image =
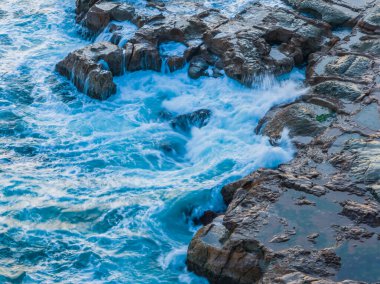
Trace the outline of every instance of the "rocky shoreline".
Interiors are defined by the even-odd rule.
[[[380,118],[379,106],[380,2],[367,0],[354,1],[350,0],[320,1],[288,0],[284,8],[252,3],[230,19],[219,10],[208,8],[201,4],[187,1],[148,1],[142,6],[113,1],[77,0],[77,20],[83,27],[86,36],[95,37],[105,30],[112,34],[110,42],[98,42],[71,53],[57,65],[57,71],[72,81],[79,90],[96,99],[106,99],[117,91],[113,78],[127,71],[148,70],[160,71],[166,63],[170,72],[188,65],[189,77],[196,79],[202,76],[219,76],[223,73],[245,85],[255,84],[255,80],[267,74],[286,74],[296,66],[307,66],[308,93],[291,104],[274,107],[260,122],[256,132],[270,137],[272,143],[276,145],[284,130],[288,131],[297,149],[296,158],[277,169],[261,169],[238,181],[223,187],[222,194],[228,208],[222,215],[210,214],[212,221],[197,232],[189,246],[187,262],[189,270],[206,277],[212,283],[334,283],[348,278],[340,272],[351,268],[366,269],[359,263],[352,263],[353,256],[357,260],[367,257],[360,250],[374,252],[368,262],[379,263],[380,219]],[[162,43],[174,41],[187,46],[183,56],[170,56],[163,58],[159,48]],[[182,128],[183,119],[201,127],[211,114],[202,109],[200,119],[194,114],[173,120]],[[128,20],[137,26],[137,32],[124,43],[122,26],[116,23]],[[345,255],[340,249],[348,246],[353,253]],[[362,283],[360,278],[342,283]]]

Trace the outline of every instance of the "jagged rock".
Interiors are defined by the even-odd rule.
[[[310,205],[315,206],[316,204],[316,203],[307,199],[304,196],[298,199],[297,200],[295,203],[297,205],[303,206],[307,205],[305,206]]]
[[[344,239],[347,240],[360,240],[367,239],[371,238],[374,234],[374,232],[370,232],[367,230],[363,228],[356,226],[334,226],[337,232],[337,241],[340,242]]]
[[[312,80],[317,82],[328,79],[337,79],[337,78],[341,81],[346,81],[350,82],[354,79],[359,82],[366,80],[371,81],[373,80],[373,76],[371,72],[371,68],[375,62],[367,57],[355,55],[332,56],[326,55],[328,56],[321,56],[318,61],[310,66],[308,72],[308,76]]]
[[[308,241],[315,243],[316,243],[316,239],[319,237],[319,233],[314,233],[307,236]]]
[[[218,217],[194,236],[188,251],[188,263],[189,269],[208,278],[211,283],[334,283],[341,265],[352,261],[352,257],[343,255],[341,260],[334,251],[349,240],[360,240],[362,246],[371,248],[379,223],[379,206],[380,178],[377,158],[379,125],[378,120],[378,61],[377,57],[379,42],[374,34],[364,34],[355,26],[351,35],[340,41],[331,41],[331,47],[309,56],[307,82],[311,85],[308,94],[293,103],[271,109],[257,127],[257,132],[270,136],[273,141],[280,137],[283,129],[287,128],[294,141],[306,141],[298,144],[298,152],[293,160],[275,170],[261,169],[237,181],[222,188],[222,195],[228,207],[224,215]],[[251,44],[251,51],[259,49],[265,54],[258,58],[264,58],[275,43],[279,52],[299,63],[305,59],[299,43],[294,49],[289,48],[289,39],[295,32],[291,33],[284,28],[266,35],[264,28],[265,42],[260,45],[254,39],[254,28],[238,32],[245,24],[241,24],[236,17],[206,35],[205,41],[210,49],[212,40],[218,43],[210,52],[220,56],[227,74],[241,81],[237,76],[232,76],[221,53],[232,50],[228,57],[232,59],[237,50],[241,60],[230,61],[233,71],[240,75],[244,64],[249,64],[245,57],[246,53],[240,51],[250,44],[238,43],[240,35]],[[332,24],[339,20],[351,26],[360,14],[374,3],[370,1],[337,1],[298,1],[326,7],[321,10]],[[317,245],[329,244],[335,247],[314,251],[307,249],[315,243],[318,235],[319,231],[321,241]],[[277,240],[287,239],[291,227],[298,232],[287,242],[277,242],[273,235],[280,231],[285,234]],[[339,12],[335,16],[325,8],[338,5]],[[265,13],[259,8],[253,18],[265,17]],[[355,201],[345,201],[350,194],[355,194]],[[356,223],[364,223],[370,227],[359,228]],[[355,281],[346,280],[338,283],[363,283]],[[304,227],[308,219],[313,229]],[[310,202],[304,197],[313,194]],[[261,66],[261,61],[256,61],[257,67]],[[302,205],[314,206],[295,206],[298,202]],[[268,30],[272,22],[268,20]],[[266,42],[270,48],[265,50]],[[340,213],[339,204],[343,207]]]
[[[275,243],[280,243],[289,241],[290,239],[289,235],[285,234],[280,234],[282,235],[276,235],[268,242]]]
[[[77,21],[79,22],[85,15],[88,11],[95,3],[99,2],[99,0],[76,0],[76,7]]]
[[[362,96],[363,92],[358,85],[349,82],[331,81],[326,81],[313,86],[313,92],[319,96],[317,97],[331,97],[353,101],[357,99]]]
[[[369,31],[374,32],[378,32],[380,29],[380,4],[378,3],[376,3],[374,7],[368,11],[366,15],[360,23],[360,26],[366,30]]]
[[[104,43],[97,43],[78,50],[71,53],[63,60],[56,65],[56,70],[62,75],[71,80],[78,89],[93,98],[103,100],[107,98],[116,92],[116,86],[113,82],[113,75],[117,76],[122,74],[123,70],[123,66],[121,64],[123,55],[122,50],[117,46],[106,42]]]
[[[108,24],[110,22],[111,18],[110,14],[112,10],[116,8],[119,4],[111,2],[101,2],[92,6],[86,14],[84,21],[85,26],[93,33],[96,34],[100,33]]]
[[[126,69],[129,71],[147,70],[151,70],[160,71],[162,62],[158,51],[156,47],[147,41],[146,43],[138,43],[134,44],[128,43],[126,49],[127,50],[126,55]]]
[[[202,215],[202,216],[194,220],[194,223],[197,224],[203,224],[201,225],[205,226],[211,223],[218,215],[218,214],[213,211],[209,210],[206,210]]]
[[[367,202],[366,204],[362,204],[354,201],[349,200],[341,203],[342,207],[343,207],[342,214],[359,223],[367,224],[373,227],[377,227],[380,226],[380,207],[378,203],[374,202]]]
[[[302,12],[306,12],[311,14],[317,18],[322,20],[334,26],[346,24],[349,25],[354,25],[359,14],[359,13],[342,5],[338,5],[326,0],[288,0],[286,1],[298,10]]]
[[[290,137],[299,136],[309,136],[314,137],[321,133],[331,122],[333,115],[330,110],[324,107],[313,105],[315,104],[299,103],[294,103],[279,110],[271,116],[271,112],[264,117],[259,125],[263,125],[263,128],[257,130],[261,132],[265,135],[269,136],[272,140],[276,140],[280,138],[284,128],[288,128]]]
[[[209,65],[203,58],[198,56],[199,57],[195,57],[190,61],[190,65],[188,70],[188,74],[190,78],[194,79],[198,79],[199,77],[207,75],[206,70],[208,69]]]
[[[255,75],[265,74],[267,72],[274,72],[279,74],[288,72],[294,65],[296,60],[298,64],[301,60],[297,59],[301,53],[302,61],[312,52],[315,51],[327,30],[322,27],[315,25],[310,21],[308,22],[282,9],[275,9],[260,5],[253,5],[239,14],[233,19],[221,25],[215,30],[205,33],[205,42],[210,50],[221,58],[226,74],[231,77],[239,81],[248,85],[252,83]],[[276,44],[283,43],[287,45],[287,49],[292,50],[296,50],[288,60],[275,60],[270,56],[271,44]]]
[[[91,6],[90,4],[87,12],[87,6],[85,5],[77,9],[81,11],[78,16],[78,20],[82,20],[83,26],[87,28],[91,35],[98,34],[107,26],[110,21],[129,21],[136,25],[136,26],[141,27],[150,21],[163,18],[159,10],[152,10],[150,9],[148,13],[145,9],[137,9],[130,4],[126,3],[110,1],[96,1]]]
[[[340,267],[340,260],[332,250],[308,251],[297,248],[289,249],[275,252],[267,248],[255,239],[247,240],[236,234],[231,235],[221,222],[221,217],[218,217],[209,225],[198,231],[190,244],[189,249],[187,263],[190,270],[202,275],[206,275],[211,283],[273,283],[275,279],[282,276],[287,273],[300,271],[306,274],[312,275],[316,278],[329,276]]]
[[[202,128],[203,127],[207,125],[210,119],[211,115],[212,114],[210,110],[205,109],[201,109],[191,113],[180,115],[174,118],[170,123],[173,128],[176,129],[186,132],[189,132],[192,127]]]

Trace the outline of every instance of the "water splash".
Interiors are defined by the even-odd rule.
[[[2,4],[7,15],[0,17],[0,29],[10,38],[0,43],[0,71],[3,76],[0,81],[1,113],[0,161],[1,165],[0,218],[0,282],[19,278],[29,283],[62,282],[137,283],[202,283],[203,280],[186,271],[184,260],[186,247],[194,231],[192,219],[207,209],[220,210],[223,206],[219,192],[222,185],[238,178],[261,166],[274,166],[291,158],[292,150],[285,137],[280,147],[273,147],[265,137],[254,135],[254,129],[260,117],[274,104],[291,101],[304,92],[302,86],[303,72],[296,70],[287,78],[267,78],[253,89],[246,88],[227,78],[202,78],[196,81],[188,78],[185,69],[168,74],[145,71],[126,74],[115,79],[119,87],[117,94],[104,102],[95,101],[76,91],[68,81],[54,73],[54,65],[69,52],[86,44],[76,33],[73,1],[59,1],[4,0]],[[160,115],[164,110],[174,116],[196,110],[201,108],[211,109],[213,114],[208,125],[200,129],[195,128],[187,135],[171,129],[169,121]]]

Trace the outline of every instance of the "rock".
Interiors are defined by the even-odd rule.
[[[321,83],[314,86],[312,91],[319,97],[332,97],[340,99],[346,99],[344,100],[354,101],[360,97],[361,97],[363,93],[359,86],[355,84],[349,82],[331,81],[326,81]]]
[[[325,128],[331,124],[331,120],[333,117],[329,109],[311,104],[303,103],[295,103],[282,108],[271,117],[271,113],[267,114],[260,123],[259,126],[264,124],[263,128],[259,128],[256,130],[271,138],[274,142],[280,138],[283,130],[287,128],[291,137],[298,136],[309,136],[314,137],[321,133]]]
[[[310,42],[317,41],[319,32],[323,33],[325,25],[317,26],[317,19],[305,24],[303,32],[293,30],[288,27],[289,23],[297,25],[299,17],[286,23],[282,20],[291,18],[292,10],[279,21],[277,27],[272,26],[282,12],[257,5],[255,13],[249,13],[249,7],[236,17],[205,34],[205,44],[213,54],[217,54],[227,75],[245,83],[245,76],[254,70],[276,70],[274,59],[292,58],[294,65],[308,60],[307,82],[310,86],[308,94],[289,104],[272,108],[260,122],[255,132],[270,136],[272,142],[276,142],[284,129],[289,129],[289,135],[297,144],[297,153],[292,161],[273,170],[260,169],[241,179],[222,188],[222,196],[228,206],[224,215],[219,216],[195,235],[188,249],[188,266],[190,270],[206,277],[212,283],[362,283],[349,280],[338,282],[334,280],[345,273],[340,266],[352,262],[352,255],[339,254],[342,258],[338,257],[335,250],[345,248],[349,240],[360,241],[364,249],[372,248],[379,224],[379,197],[380,190],[377,155],[380,126],[378,118],[379,108],[378,78],[379,74],[377,57],[379,42],[373,29],[368,31],[363,25],[354,27],[351,34],[339,41],[331,40],[327,48],[310,48]],[[308,5],[320,13],[319,17],[334,25],[341,23],[351,26],[356,22],[362,13],[366,19],[367,9],[375,4],[370,1],[294,1],[295,5]],[[310,250],[319,235],[313,231],[321,232],[319,247],[326,246],[320,250]],[[358,265],[358,279],[367,273],[366,268]],[[297,234],[289,239],[291,228],[297,229]],[[247,28],[254,17],[257,25]],[[303,38],[308,43],[300,44],[296,39]],[[309,201],[303,193],[315,195]],[[362,228],[358,226],[359,222],[368,225]],[[346,199],[354,194],[355,201]],[[261,25],[262,21],[267,23],[264,29]],[[305,36],[306,30],[310,32],[310,37]],[[299,16],[302,21],[308,21],[303,16]],[[273,236],[279,231],[285,233]],[[276,55],[274,49],[281,53]],[[343,207],[340,213],[339,204]],[[262,59],[272,57],[267,61]]]
[[[316,278],[329,276],[340,267],[340,259],[331,250],[311,251],[306,251],[298,248],[283,250],[278,252],[274,252],[267,248],[257,241],[253,240],[244,240],[237,235],[230,235],[221,222],[221,217],[218,217],[210,224],[200,230],[195,236],[190,244],[188,252],[187,264],[190,270],[202,275],[206,275],[211,283],[274,283],[274,279],[281,277],[289,271],[296,272],[301,272],[307,274],[312,275]]]
[[[300,11],[309,13],[317,18],[322,20],[334,26],[341,25],[354,25],[359,15],[359,13],[342,5],[333,4],[329,1],[323,0],[287,0],[293,7]]]
[[[279,235],[276,235],[268,242],[273,243],[280,243],[289,241],[290,239],[289,235],[283,234]]]
[[[294,16],[286,10],[266,7],[262,5],[252,5],[243,11],[231,20],[221,25],[215,30],[205,33],[205,42],[211,52],[220,57],[227,75],[243,83],[248,85],[252,84],[255,76],[268,72],[273,72],[279,74],[285,73],[291,70],[295,63],[301,63],[319,44],[326,30],[302,19]],[[282,43],[286,45],[288,50],[297,50],[297,52],[290,54],[288,59],[278,61],[270,57],[271,44],[277,44]],[[301,53],[302,60],[297,59]]]
[[[356,226],[334,226],[337,232],[337,240],[338,242],[342,242],[344,240],[359,240],[363,241],[363,239],[371,239],[374,234],[374,232],[370,232],[367,230],[363,228]]]
[[[358,82],[363,82],[364,80],[371,81],[373,80],[373,75],[371,69],[375,61],[364,56],[352,55],[334,56],[326,55],[324,56],[320,56],[318,60],[308,68],[308,77],[316,82],[323,81],[327,79],[336,79],[334,80],[352,82],[354,78]]]
[[[116,93],[116,86],[113,82],[113,75],[117,76],[123,74],[123,66],[121,65],[123,54],[120,48],[110,43],[96,43],[71,53],[63,60],[56,65],[56,70],[62,75],[71,80],[78,89],[93,98],[103,100]],[[107,68],[103,66],[107,64]]]
[[[314,233],[307,236],[308,241],[313,242],[311,243],[316,243],[316,238],[317,238],[319,237],[319,233]]]
[[[111,18],[110,14],[112,10],[116,8],[119,4],[111,2],[99,2],[91,7],[87,13],[84,19],[84,25],[88,28],[91,33],[95,34],[99,34],[109,23],[111,19]]]
[[[96,3],[100,1],[98,0],[76,0],[76,6],[77,22],[78,22],[83,19],[83,18],[91,7]]]
[[[162,62],[158,51],[156,47],[147,41],[146,43],[142,43],[130,44],[129,42],[126,48],[127,51],[126,68],[128,71],[149,70],[160,71]],[[127,52],[131,49],[131,53]]]
[[[314,202],[309,200],[304,197],[301,197],[300,199],[299,197],[295,203],[297,205],[301,206],[310,205],[314,206],[317,204]]]
[[[205,226],[211,223],[218,215],[218,214],[213,211],[209,210],[206,210],[202,215],[202,216],[194,220],[194,222],[196,225],[201,224],[204,226]]]
[[[374,7],[367,12],[366,15],[360,23],[360,26],[366,30],[372,32],[378,32],[380,29],[380,4],[378,3],[376,3]]]
[[[343,206],[342,214],[359,223],[363,223],[368,225],[372,227],[376,227],[380,226],[380,205],[375,202],[368,202],[364,204],[349,200],[341,203],[342,208]]]
[[[170,123],[173,128],[184,132],[189,132],[193,126],[194,127],[201,128],[207,125],[210,119],[211,115],[212,114],[210,110],[205,109],[201,109],[191,113],[180,115],[174,118]]]
[[[209,66],[207,62],[202,57],[198,56],[191,59],[190,64],[188,71],[188,74],[190,78],[195,79],[197,79],[201,77],[201,76],[205,76],[207,75],[206,70],[207,70]]]

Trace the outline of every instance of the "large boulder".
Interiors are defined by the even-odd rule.
[[[290,137],[301,136],[315,137],[320,134],[330,125],[334,115],[328,108],[308,103],[295,103],[279,109],[275,109],[264,117],[260,123],[257,131],[269,137],[275,141],[280,138],[284,128],[288,128]]]
[[[89,96],[96,99],[102,100],[106,99],[116,92],[116,86],[113,81],[113,76],[122,75],[124,68],[121,63],[123,62],[123,51],[117,46],[111,43],[103,42],[90,45],[84,48],[74,51],[56,65],[56,70],[62,75],[71,80],[78,90],[85,93]]]

